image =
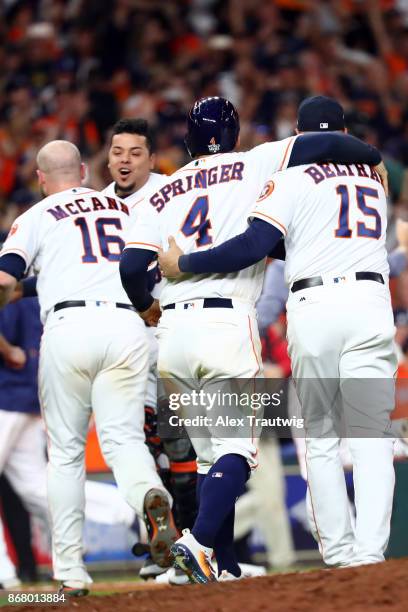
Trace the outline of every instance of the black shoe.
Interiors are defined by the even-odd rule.
[[[58,595],[64,595],[71,598],[77,597],[81,597],[85,596],[89,594],[89,589],[86,584],[79,581],[68,581],[62,583],[58,591]]]
[[[144,501],[144,520],[148,534],[150,546],[150,551],[151,557],[154,563],[163,568],[167,568],[171,565],[170,554],[170,546],[176,541],[179,536],[177,529],[175,525],[168,498],[165,492],[159,489],[151,489],[146,495]]]
[[[139,577],[145,580],[152,579],[150,578],[155,578],[160,575],[166,572],[168,568],[161,567],[154,562],[150,554],[149,554],[139,572]]]

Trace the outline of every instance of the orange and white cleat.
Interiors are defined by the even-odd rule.
[[[181,569],[189,578],[192,583],[205,584],[217,581],[216,574],[211,562],[211,558],[213,549],[201,545],[190,532],[188,529],[183,529],[183,536],[174,543],[171,547],[171,553],[174,560],[173,566],[177,569]]]
[[[167,568],[171,565],[170,550],[170,546],[179,538],[179,533],[175,525],[168,497],[165,491],[160,489],[151,489],[146,495],[144,501],[144,520],[148,534],[150,549],[150,554],[153,561],[160,568]]]

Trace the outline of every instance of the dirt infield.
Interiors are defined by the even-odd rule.
[[[38,606],[3,607],[4,612],[19,610],[27,612],[42,609],[49,612],[60,610],[99,612],[152,612],[164,610],[172,612],[270,612],[406,612],[408,608],[408,559],[389,561],[383,564],[348,569],[326,570],[270,576],[237,582],[203,586],[171,587],[152,584],[138,585],[130,592],[121,592],[115,595],[96,596],[72,600],[66,605],[42,607]],[[94,590],[102,590],[102,585],[95,583]],[[120,585],[109,584],[111,592]],[[128,583],[125,588],[132,588]]]

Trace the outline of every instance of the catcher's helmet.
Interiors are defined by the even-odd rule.
[[[236,144],[239,133],[239,116],[233,104],[224,98],[220,97],[208,97],[196,101],[189,112],[187,122],[188,131],[185,139],[185,143],[190,156],[194,158],[198,155],[205,155],[232,151]]]

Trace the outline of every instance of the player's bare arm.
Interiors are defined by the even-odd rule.
[[[5,254],[0,253],[0,308],[4,307],[8,302],[13,301],[14,293],[18,283],[23,277],[26,267],[26,262],[21,256],[16,253],[10,253],[6,252]]]
[[[167,278],[175,278],[179,277],[183,274],[179,267],[179,259],[184,253],[175,240],[173,236],[169,236],[168,241],[169,247],[167,251],[159,250],[159,263],[162,274],[164,276]]]
[[[396,219],[396,235],[398,243],[398,249],[408,255],[408,221],[404,221],[403,219]]]
[[[37,297],[37,276],[31,276],[17,282],[10,299],[10,303],[16,302],[23,298],[30,297]]]
[[[156,327],[160,318],[161,314],[160,305],[159,307],[159,302],[156,298],[150,307],[146,310],[139,313],[140,317],[151,327]]]
[[[15,277],[8,273],[0,270],[0,308],[4,307],[10,300],[12,296],[15,287],[17,283],[17,281]]]
[[[375,169],[380,176],[385,193],[386,196],[388,197],[389,192],[388,187],[388,172],[383,161],[381,163],[375,166]]]
[[[17,346],[11,344],[4,336],[0,334],[0,354],[4,361],[7,367],[18,370],[23,368],[26,362],[26,355],[23,349]]]

